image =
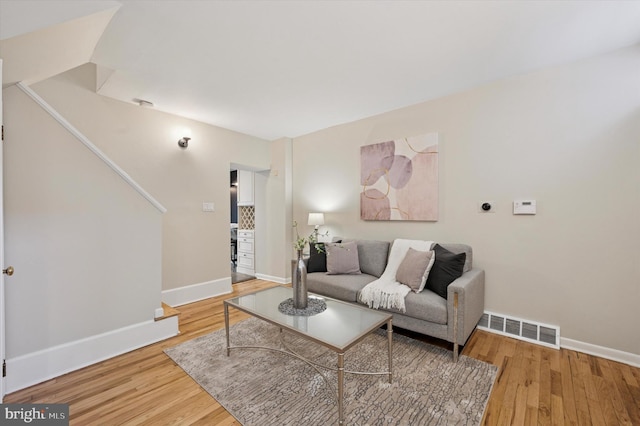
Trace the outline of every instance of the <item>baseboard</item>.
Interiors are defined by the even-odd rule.
[[[243,267],[239,265],[237,266],[236,267],[236,272],[247,275],[256,275],[254,269],[246,268]]]
[[[257,279],[258,279],[275,282],[281,284],[290,284],[291,282],[291,278],[286,278],[271,276],[263,274],[256,273],[255,275]]]
[[[565,349],[573,350],[626,364],[636,367],[640,367],[640,355],[630,353],[618,350],[600,346],[565,338],[561,338],[560,346]]]
[[[148,321],[42,350],[14,358],[7,359],[6,393],[10,393],[42,382],[96,363],[174,336],[178,334],[178,317],[174,317],[159,321]]]
[[[231,277],[226,277],[221,279],[191,285],[174,289],[162,291],[162,301],[168,305],[174,307],[225,294],[232,293],[232,282]]]

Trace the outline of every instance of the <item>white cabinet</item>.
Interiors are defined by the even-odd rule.
[[[255,275],[254,240],[255,217],[254,196],[254,173],[249,171],[242,170],[238,170],[237,174],[238,180],[237,204],[238,206],[238,221],[239,227],[237,237],[237,262],[236,271],[240,273],[251,275]]]
[[[250,206],[254,205],[254,173],[249,171],[241,170],[237,170],[238,180],[238,189],[237,206]]]
[[[254,252],[254,230],[238,230],[237,249],[237,272],[251,275],[255,275]]]

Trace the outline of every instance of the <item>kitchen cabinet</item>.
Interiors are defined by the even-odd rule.
[[[245,274],[253,275],[255,274],[254,253],[254,230],[238,230],[237,245],[237,264],[236,271]]]
[[[254,173],[250,171],[239,170],[237,171],[238,181],[238,187],[237,206],[254,206]]]

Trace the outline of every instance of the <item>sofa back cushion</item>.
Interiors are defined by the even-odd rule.
[[[334,237],[332,241],[356,241],[358,246],[360,266],[361,272],[365,274],[372,275],[379,278],[383,273],[387,263],[391,243],[386,241],[348,239],[339,237]],[[463,272],[467,272],[473,268],[473,254],[472,247],[466,244],[458,243],[438,243],[440,246],[453,253],[466,253],[466,257]],[[434,243],[431,248],[433,251]]]
[[[369,240],[342,239],[343,242],[355,241],[357,245],[360,267],[362,273],[374,276],[379,278],[383,273],[386,267],[389,252],[390,242],[385,241]]]

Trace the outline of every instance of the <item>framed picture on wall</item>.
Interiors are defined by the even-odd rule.
[[[403,138],[361,147],[361,184],[360,203],[361,219],[373,221],[438,221],[438,132],[423,135]]]

